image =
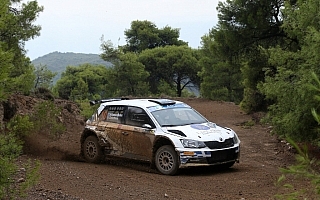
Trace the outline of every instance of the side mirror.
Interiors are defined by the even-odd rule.
[[[152,129],[152,126],[149,124],[144,124],[143,123],[142,128],[151,129]]]

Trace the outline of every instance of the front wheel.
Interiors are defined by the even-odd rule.
[[[82,151],[83,149],[83,154],[86,161],[93,163],[100,163],[104,157],[102,147],[99,145],[98,140],[96,136],[90,136],[86,138],[83,144]]]
[[[160,147],[157,151],[155,157],[155,163],[156,167],[162,174],[169,175],[173,175],[178,171],[179,165],[177,153],[171,145],[167,145]]]

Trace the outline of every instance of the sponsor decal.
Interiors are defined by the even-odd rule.
[[[186,108],[190,107],[188,105],[183,103],[178,103],[180,104],[166,105],[159,105],[150,107],[147,109],[151,112],[164,109],[177,108]]]
[[[216,128],[216,124],[211,122],[207,124],[209,125],[208,126],[211,128]]]
[[[181,164],[183,164],[187,163],[190,158],[200,158],[211,157],[211,152],[209,151],[197,151],[191,152],[181,151],[180,154],[180,160]]]
[[[211,128],[209,127],[204,125],[198,124],[193,124],[189,126],[191,127],[191,128],[199,130],[208,130]]]
[[[208,130],[203,130],[195,132],[198,134],[206,135],[207,134],[216,133],[220,133],[221,135],[221,131],[219,130],[212,129]]]
[[[110,111],[107,115],[107,120],[118,120],[118,119],[123,117],[123,114],[121,113],[110,113]]]

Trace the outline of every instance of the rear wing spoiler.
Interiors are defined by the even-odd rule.
[[[130,98],[107,98],[109,99],[96,100],[92,100],[89,102],[91,106],[98,104],[104,103],[107,102],[118,101],[123,100],[127,100]]]

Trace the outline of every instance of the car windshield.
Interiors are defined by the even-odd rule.
[[[207,120],[194,110],[191,108],[186,108],[170,108],[157,110],[152,112],[152,114],[161,126],[165,127],[166,126],[180,126],[192,124],[198,124],[207,122]]]

